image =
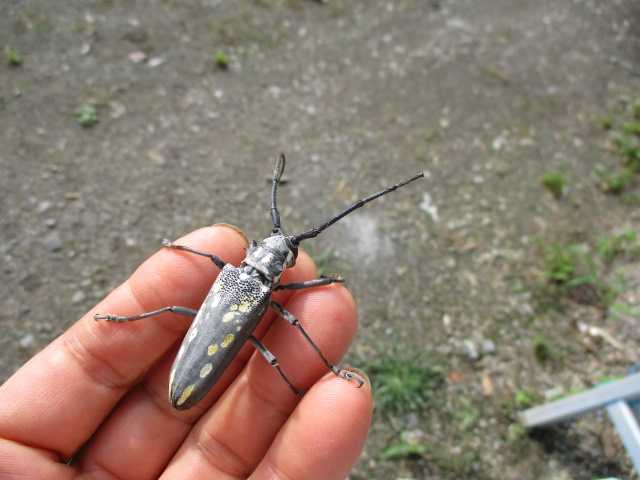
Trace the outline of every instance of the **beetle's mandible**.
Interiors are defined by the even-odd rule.
[[[95,314],[94,319],[115,322],[135,321],[168,312],[195,317],[183,340],[171,369],[169,384],[169,401],[174,408],[182,410],[191,408],[202,399],[217,381],[246,341],[250,341],[261,354],[278,372],[291,389],[298,395],[303,394],[292,383],[281,368],[276,357],[252,334],[269,306],[300,332],[330,370],[336,375],[362,385],[363,380],[352,372],[336,366],[329,362],[301,325],[298,319],[271,298],[273,291],[283,289],[303,289],[344,281],[340,278],[323,277],[299,283],[281,284],[280,279],[285,269],[295,265],[299,244],[303,241],[314,237],[345,216],[369,202],[424,176],[422,172],[404,181],[361,199],[324,223],[299,234],[287,235],[282,228],[276,200],[278,186],[285,168],[285,158],[282,153],[276,162],[273,174],[271,194],[271,213],[273,229],[268,237],[259,242],[251,241],[245,258],[238,268],[211,254],[194,250],[186,246],[174,244],[165,240],[163,246],[208,257],[221,271],[199,310],[176,306],[170,306],[133,316],[120,316],[109,314]]]

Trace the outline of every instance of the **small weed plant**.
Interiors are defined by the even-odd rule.
[[[551,171],[544,174],[541,180],[544,187],[557,199],[561,198],[564,194],[567,185],[567,181],[566,177],[562,172],[556,171]]]
[[[611,131],[612,139],[611,143],[614,151],[621,157],[621,163],[615,167],[600,167],[595,171],[600,183],[600,187],[604,192],[616,195],[620,195],[631,189],[635,182],[637,175],[640,171],[640,99],[627,109],[626,118],[620,122],[616,122],[611,115],[608,122],[601,122],[601,127]],[[617,123],[621,123],[618,127],[614,128]]]
[[[8,65],[12,67],[20,67],[23,63],[23,59],[21,54],[14,48],[10,47],[5,47],[5,58]]]
[[[76,122],[83,128],[89,128],[95,126],[98,122],[97,110],[94,105],[88,104],[83,104],[76,110],[75,115]]]
[[[376,402],[376,406],[382,411],[388,413],[406,413],[412,411],[420,411],[428,405],[433,403],[438,396],[442,396],[442,391],[444,387],[444,377],[441,368],[434,364],[431,358],[423,354],[409,354],[401,352],[399,348],[391,352],[384,353],[377,359],[369,363],[365,368],[371,375]]]

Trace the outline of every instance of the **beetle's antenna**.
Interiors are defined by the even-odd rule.
[[[320,233],[327,228],[352,212],[360,208],[371,201],[395,190],[425,176],[423,171],[422,172],[404,181],[389,187],[383,190],[366,197],[358,201],[321,225],[317,227],[313,227],[305,232],[292,236],[290,240],[295,244],[297,244],[304,240],[316,237]]]
[[[273,232],[276,233],[281,231],[281,222],[276,200],[277,194],[277,187],[282,177],[286,163],[286,159],[284,153],[281,153],[275,163],[272,180],[271,201],[271,215],[273,226]]]

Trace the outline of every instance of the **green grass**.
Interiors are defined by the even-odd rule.
[[[552,348],[547,338],[540,334],[539,334],[534,337],[532,344],[534,355],[539,363],[545,363],[551,359],[553,355],[552,352]]]
[[[506,392],[498,399],[500,410],[505,422],[508,423],[517,422],[520,411],[525,410],[541,403],[542,403],[542,397],[536,392],[526,389],[518,389],[515,393],[511,394]]]
[[[533,337],[532,344],[532,348],[534,356],[539,363],[544,364],[558,360],[560,357],[558,349],[551,340],[542,334],[538,334]]]
[[[620,256],[628,256],[636,259],[640,257],[640,242],[637,234],[634,230],[628,229],[619,233],[602,237],[598,241],[596,245],[596,250],[605,263],[610,263]]]
[[[625,133],[632,135],[640,135],[640,120],[632,120],[634,121],[630,121],[623,124],[622,128]]]
[[[598,281],[598,274],[597,267],[591,257],[589,247],[580,244],[556,245],[548,246],[545,261],[545,276],[551,282],[557,285],[569,288],[573,288],[589,284],[596,284]]]
[[[562,172],[556,171],[550,171],[545,173],[542,177],[541,181],[544,187],[557,199],[562,197],[566,189],[567,182],[566,177]]]
[[[634,173],[637,172],[640,166],[640,142],[637,135],[621,134],[617,134],[613,140],[613,144],[616,151],[621,155],[622,155],[627,165],[631,166],[634,171]]]
[[[619,302],[614,304],[610,307],[610,311],[614,318],[617,317],[628,317],[640,320],[640,307],[621,302]]]
[[[631,108],[632,115],[635,120],[640,120],[640,99],[635,101]]]
[[[478,464],[481,460],[475,451],[468,449],[464,449],[462,453],[455,455],[451,455],[451,449],[446,446],[431,449],[426,456],[429,462],[433,463],[439,467],[442,471],[451,475],[455,478],[474,479],[479,480],[487,478],[474,469],[474,465]]]
[[[513,423],[508,427],[507,439],[511,444],[520,442],[527,437],[527,430],[522,424],[518,423]]]
[[[421,457],[428,452],[428,448],[426,444],[419,443],[409,437],[405,431],[401,435],[399,440],[389,445],[381,452],[380,457],[383,460],[395,460],[415,458]]]
[[[626,113],[618,114],[623,118],[615,118],[611,115],[604,117],[600,120],[602,127],[612,131],[611,142],[613,149],[621,158],[621,164],[613,167],[598,168],[595,173],[599,178],[600,188],[606,193],[620,195],[627,191],[633,184],[640,169],[640,98],[627,109]]]
[[[611,115],[607,115],[600,118],[599,119],[599,123],[601,127],[605,130],[610,130],[613,128],[614,124],[614,117]]]
[[[569,245],[552,245],[548,247],[545,257],[545,276],[550,281],[559,284],[568,284],[574,280],[577,275],[580,259],[583,255],[582,250],[582,246],[577,244],[571,244]]]
[[[564,297],[570,298],[576,302],[595,306],[606,310],[626,287],[624,277],[608,275],[607,260],[613,255],[619,255],[629,237],[627,233],[619,237],[615,236],[601,241],[596,249],[596,253],[600,252],[600,256],[594,254],[594,248],[589,245],[573,244],[564,245],[558,244],[545,247],[545,260],[544,275],[547,281],[547,287],[541,286],[545,295],[558,300]]]
[[[92,127],[98,123],[98,120],[96,107],[90,104],[83,104],[76,110],[75,115],[76,122],[83,128],[88,128]]]
[[[632,183],[635,177],[635,169],[625,166],[624,166],[618,169],[601,169],[596,171],[596,173],[600,179],[600,187],[605,193],[609,193],[615,195],[619,195],[626,191]]]
[[[459,405],[456,406],[453,412],[453,417],[457,424],[459,431],[469,431],[476,425],[481,415],[480,411],[468,398],[462,398]]]
[[[11,47],[5,47],[5,55],[6,61],[9,66],[16,67],[23,65],[23,58],[19,52],[15,49]]]
[[[386,413],[405,413],[413,411],[420,411],[443,396],[444,384],[444,378],[441,368],[433,364],[430,358],[423,354],[408,354],[397,348],[382,354],[379,358],[369,363],[364,368],[371,376],[377,408]]]
[[[516,409],[521,410],[527,409],[533,407],[539,400],[539,396],[535,393],[531,391],[522,389],[517,391],[514,396],[513,404]]]
[[[620,197],[620,201],[625,205],[631,206],[640,207],[640,191],[632,191],[623,193]]]
[[[474,465],[480,462],[480,459],[475,451],[465,448],[462,453],[455,455],[451,455],[451,447],[447,445],[418,443],[411,439],[404,431],[399,440],[391,444],[382,451],[380,455],[380,460],[390,461],[407,460],[423,458],[428,462],[434,465],[444,473],[452,474],[457,478],[470,478],[483,479],[484,477],[474,470]]]
[[[225,52],[220,50],[215,53],[214,58],[215,63],[218,68],[222,70],[228,70],[229,66],[229,59]]]

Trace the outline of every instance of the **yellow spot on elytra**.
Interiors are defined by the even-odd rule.
[[[187,386],[182,392],[177,402],[178,407],[179,406],[185,403],[186,401],[192,393],[195,387],[195,384],[190,384],[192,385]]]
[[[217,352],[219,348],[218,344],[213,344],[209,346],[207,352],[209,356],[211,356],[215,354]]]
[[[251,305],[250,304],[248,301],[244,301],[238,306],[238,310],[241,312],[247,312],[249,309]]]
[[[222,347],[225,348],[231,344],[234,340],[235,338],[234,334],[227,334],[221,343]]]
[[[236,312],[230,311],[232,312],[228,312],[223,315],[222,320],[225,323],[227,323],[233,320],[233,319],[236,314]]]
[[[234,311],[238,309],[238,305],[236,304],[232,305],[228,308],[232,311]]]
[[[212,371],[213,367],[211,363],[208,363],[204,365],[200,371],[200,378],[204,378]]]

